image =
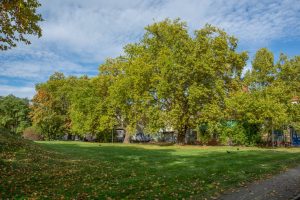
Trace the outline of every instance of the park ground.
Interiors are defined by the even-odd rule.
[[[300,149],[294,148],[286,148],[268,149],[252,147],[214,147],[192,146],[167,146],[132,144],[103,144],[95,143],[54,141],[46,142],[33,142],[6,137],[0,135],[0,199],[12,198],[17,199],[29,198],[34,199],[88,199],[92,198],[103,199],[198,199],[221,197],[222,193],[260,179],[265,179],[286,169],[295,167],[300,164]]]

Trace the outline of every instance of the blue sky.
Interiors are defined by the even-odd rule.
[[[174,19],[178,17],[187,22],[191,33],[196,29],[201,28],[207,23],[217,26],[234,35],[239,39],[239,51],[248,50],[251,58],[257,49],[263,47],[269,47],[277,57],[281,51],[290,56],[300,55],[300,0],[275,0],[271,1],[265,0],[146,0],[57,0],[41,0],[42,6],[39,10],[45,20],[41,25],[43,32],[43,37],[39,39],[31,37],[32,45],[28,46],[21,44],[16,48],[0,53],[0,95],[13,94],[17,96],[31,98],[35,92],[34,87],[36,83],[46,81],[53,72],[59,71],[69,75],[82,75],[86,74],[92,76],[97,74],[99,65],[108,57],[116,57],[122,53],[122,48],[125,44],[138,41],[143,33],[146,25],[168,18]]]

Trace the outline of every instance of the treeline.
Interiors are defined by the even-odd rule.
[[[184,143],[186,131],[195,130],[199,132],[199,140],[204,143],[212,139],[225,143],[229,141],[234,144],[259,144],[264,134],[268,134],[277,129],[286,130],[290,126],[299,127],[300,109],[298,102],[300,86],[300,57],[289,58],[282,54],[276,63],[273,53],[264,48],[257,51],[252,62],[252,69],[243,74],[248,58],[247,52],[237,52],[238,40],[221,29],[208,25],[190,35],[186,23],[179,20],[167,20],[155,23],[146,27],[144,36],[138,43],[125,45],[123,55],[116,58],[108,59],[99,68],[99,75],[92,78],[86,76],[80,77],[66,77],[61,73],[54,73],[47,82],[36,85],[37,92],[32,100],[31,117],[33,124],[46,139],[53,139],[58,138],[65,134],[82,135],[89,134],[96,135],[104,141],[110,137],[111,130],[116,127],[123,128],[126,132],[125,142],[129,142],[130,135],[140,131],[151,134],[164,129],[176,130],[177,135],[177,142]]]
[[[31,120],[29,116],[30,111],[29,104],[29,100],[27,99],[19,98],[12,95],[7,95],[9,96],[0,96],[0,133],[5,133],[3,132],[14,134],[22,134],[22,133],[27,127],[31,126]]]

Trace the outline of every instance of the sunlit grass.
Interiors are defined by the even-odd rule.
[[[300,164],[300,149],[291,148],[267,149],[248,147],[212,147],[190,146],[166,146],[131,144],[108,144],[52,141],[29,145],[25,148],[18,148],[14,157],[14,162],[3,158],[1,162],[0,193],[2,198],[10,197],[19,198],[29,197],[50,198],[91,198],[134,199],[138,198],[145,199],[152,199],[197,198],[215,196],[227,189],[243,185],[246,181],[252,181],[280,171],[286,168]]]

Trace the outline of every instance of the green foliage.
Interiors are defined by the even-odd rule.
[[[251,77],[252,81],[253,87],[260,87],[267,86],[273,82],[271,81],[274,81],[276,71],[274,63],[274,56],[272,52],[271,52],[266,48],[260,48],[256,53],[254,58],[252,62],[252,72]]]
[[[15,134],[20,134],[27,127],[31,125],[31,122],[29,116],[29,100],[16,97],[12,95],[9,95],[4,97],[0,97],[0,129]]]
[[[83,77],[66,77],[61,73],[56,73],[45,83],[36,86],[37,93],[33,99],[32,118],[35,126],[39,128],[46,139],[60,138],[63,134],[96,135],[106,140],[114,127],[123,128],[126,132],[125,142],[129,142],[130,136],[137,132],[156,133],[160,130],[169,129],[177,132],[177,139],[178,143],[184,143],[186,133],[202,124],[207,126],[201,137],[203,143],[215,140],[224,143],[253,145],[261,142],[261,137],[270,134],[274,130],[292,126],[299,127],[299,105],[290,103],[292,99],[299,99],[300,79],[299,81],[300,57],[289,58],[281,54],[279,61],[275,63],[273,53],[264,48],[258,50],[252,62],[252,68],[242,78],[242,73],[248,58],[247,52],[237,52],[238,43],[237,39],[218,28],[207,24],[201,29],[197,30],[191,35],[185,22],[178,19],[174,20],[168,19],[146,26],[144,35],[138,43],[125,45],[123,55],[108,59],[99,68],[99,75],[93,78]],[[239,124],[231,127],[224,124],[233,121]]]
[[[278,77],[279,81],[283,82],[288,88],[287,89],[288,92],[295,96],[298,95],[299,95],[300,89],[300,79],[299,75],[300,71],[300,56],[295,56],[294,58],[288,59],[286,55],[281,54],[280,59],[278,64],[279,72]]]
[[[99,69],[103,71],[101,74],[112,76],[113,82],[109,89],[109,96],[112,115],[117,117],[117,123],[122,125],[129,132],[133,132],[139,127],[143,127],[144,130],[156,131],[161,128],[170,127],[178,131],[178,142],[182,143],[184,138],[184,134],[190,129],[197,126],[198,123],[216,119],[218,115],[211,116],[211,108],[215,108],[215,113],[221,113],[223,101],[227,90],[234,90],[233,85],[239,79],[247,57],[246,53],[239,53],[235,52],[237,45],[237,40],[220,29],[207,25],[202,29],[196,31],[194,37],[189,35],[187,27],[185,23],[178,20],[171,20],[167,19],[161,22],[155,23],[146,27],[146,32],[143,38],[139,43],[127,45],[125,48],[125,55],[114,60],[109,60]]]
[[[36,89],[37,93],[32,100],[33,105],[31,111],[31,116],[34,126],[38,128],[42,135],[47,139],[56,139],[69,132],[70,126],[70,120],[68,114],[69,107],[70,101],[70,90],[75,89],[72,84],[77,79],[73,77],[66,79],[62,73],[54,73],[49,79],[46,83],[36,85]]]
[[[300,75],[300,56],[295,56],[294,58],[288,59],[286,55],[281,54],[280,60],[278,64],[278,67],[280,71],[278,77],[277,84],[282,86],[284,92],[278,94],[278,96],[282,95],[281,98],[286,97],[282,100],[284,100],[287,106],[287,112],[289,116],[288,125],[292,126],[300,130],[300,78],[299,73]]]
[[[79,135],[90,134],[95,135],[107,129],[113,127],[108,124],[107,120],[106,103],[107,89],[105,81],[100,77],[91,79],[83,78],[77,80],[76,90],[73,90],[71,93],[69,114],[71,122],[71,131]]]
[[[30,41],[26,37],[26,35],[36,35],[41,38],[42,33],[41,29],[38,24],[39,22],[43,20],[40,14],[37,14],[37,9],[41,4],[36,0],[1,0],[0,3],[0,50],[6,50],[16,46],[16,42],[23,42],[26,44],[30,44]]]
[[[292,99],[297,99],[299,92],[297,87],[300,83],[299,76],[297,75],[299,68],[299,59],[295,58],[289,59],[286,56],[282,55],[278,63],[274,65],[274,57],[272,53],[264,47],[263,49],[258,50],[252,62],[252,70],[247,72],[242,84],[244,89],[230,94],[226,101],[229,117],[229,119],[233,119],[241,121],[242,124],[246,125],[246,132],[251,133],[253,140],[248,138],[247,142],[253,141],[254,143],[258,143],[262,135],[266,134],[270,135],[274,129],[284,129],[285,127],[294,126],[294,128],[299,121],[298,116],[299,104],[292,104]]]
[[[226,123],[222,123],[221,129],[219,134],[220,136],[220,138],[219,138],[222,143],[228,145],[243,145],[248,143],[249,142],[250,142],[249,138],[247,138],[246,131],[242,125],[243,124],[233,121],[227,121]]]
[[[66,77],[61,73],[55,72],[46,83],[39,84],[36,88],[37,92],[32,101],[33,102],[31,116],[34,124],[39,130],[45,139],[58,139],[67,134],[75,134],[81,136],[88,134],[95,136],[96,135],[103,135],[104,130],[111,129],[112,127],[109,122],[107,111],[107,102],[106,98],[107,94],[107,81],[101,77],[97,77],[91,79],[86,76],[77,78],[75,77]]]

